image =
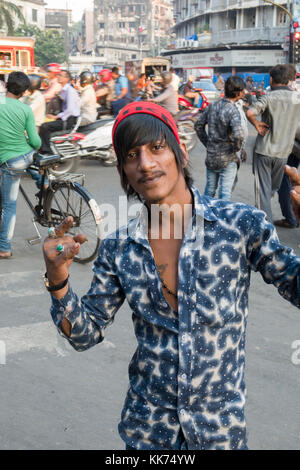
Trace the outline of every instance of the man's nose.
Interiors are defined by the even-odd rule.
[[[153,158],[153,156],[150,150],[146,148],[141,148],[140,150],[139,163],[140,169],[145,171],[154,167],[155,166],[155,162]]]

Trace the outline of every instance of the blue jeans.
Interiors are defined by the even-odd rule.
[[[2,208],[2,212],[0,236],[0,251],[5,252],[11,252],[11,242],[13,235],[15,226],[17,201],[21,176],[30,164],[32,164],[34,151],[32,151],[24,155],[12,158],[1,165],[1,186]]]
[[[211,170],[207,169],[207,180],[204,195],[214,198],[219,185],[219,189],[218,198],[220,199],[227,200],[231,200],[231,194],[233,186],[237,172],[237,164],[234,162],[232,162],[227,165],[227,167],[221,170]]]

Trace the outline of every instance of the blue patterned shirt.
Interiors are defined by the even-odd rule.
[[[265,282],[274,284],[282,296],[300,308],[300,260],[291,249],[280,244],[274,227],[266,221],[264,213],[247,205],[211,199],[203,196],[193,187],[194,212],[181,246],[178,269],[178,312],[174,311],[165,300],[159,275],[148,239],[142,215],[130,221],[127,229],[120,229],[115,236],[102,241],[94,268],[94,277],[89,291],[80,301],[70,288],[63,300],[53,299],[51,314],[60,332],[62,318],[66,315],[72,326],[71,336],[68,340],[76,350],[83,351],[103,341],[105,328],[113,322],[116,313],[126,298],[133,313],[133,322],[138,345],[129,367],[130,384],[122,413],[119,431],[122,438],[129,446],[139,449],[173,449],[179,434],[183,433],[188,449],[246,449],[245,400],[245,338],[248,307],[248,293],[251,269],[260,272]]]

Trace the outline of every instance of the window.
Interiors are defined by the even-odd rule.
[[[32,20],[33,22],[37,22],[38,20],[38,10],[34,9],[32,9]]]

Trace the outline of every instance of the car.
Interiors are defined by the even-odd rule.
[[[218,100],[225,95],[217,90],[217,89],[213,83],[212,80],[205,79],[201,79],[193,82],[193,87],[196,89],[202,89],[202,92],[210,103],[211,103]]]

